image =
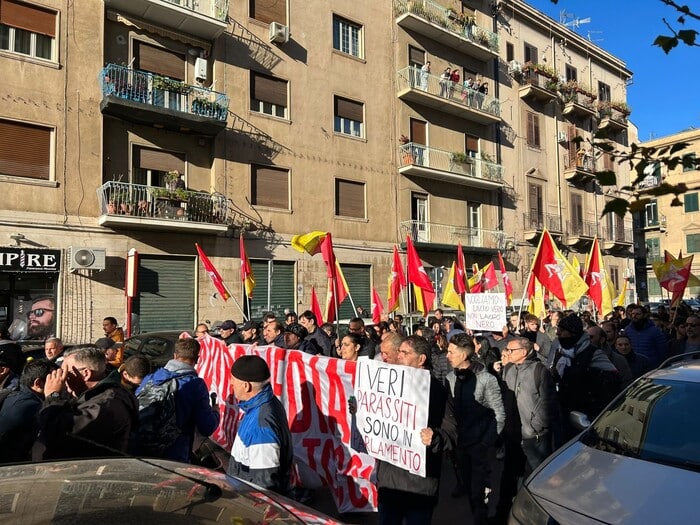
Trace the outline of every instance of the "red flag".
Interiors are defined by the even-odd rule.
[[[498,281],[494,263],[490,262],[482,269],[481,284],[482,291],[490,290],[498,285]]]
[[[564,306],[573,305],[587,290],[587,285],[557,248],[549,232],[545,229],[542,234],[533,262],[531,271],[542,285],[561,301]]]
[[[324,322],[322,312],[317,297],[315,290],[315,287],[312,286],[311,297],[311,305],[310,309],[312,313],[316,316],[317,326],[321,326]]]
[[[348,295],[349,291],[342,272],[335,256],[333,249],[331,233],[329,231],[321,242],[321,252],[327,267],[327,277],[332,280],[334,292],[337,296],[337,304],[340,305]]]
[[[243,236],[241,233],[239,240],[239,249],[241,265],[241,278],[243,285],[245,295],[249,298],[253,298],[253,290],[255,287],[255,278],[248,258],[245,249]]]
[[[399,255],[397,245],[394,246],[391,274],[389,278],[388,293],[388,304],[387,306],[388,312],[395,312],[399,307],[401,290],[406,287],[406,280]]]
[[[410,236],[407,235],[408,281],[414,285],[414,291],[416,299],[416,307],[422,312],[424,317],[427,317],[428,313],[432,307],[436,295],[431,281],[412,243]]]
[[[501,252],[498,252],[500,271],[503,282],[506,297],[507,301],[507,306],[511,306],[513,289],[512,284],[508,276],[504,263]]]
[[[383,306],[379,295],[374,287],[372,289],[372,302],[371,306],[372,320],[375,325],[380,323],[383,310]]]
[[[469,292],[463,249],[459,241],[457,251],[456,268],[453,286],[456,293],[460,295]]]
[[[206,271],[220,295],[226,302],[230,296],[231,296],[220,275],[199,245],[195,243],[198,255]]]
[[[660,286],[673,293],[684,291],[690,278],[692,263],[694,255],[681,259],[677,259],[664,263],[662,269],[659,279]]]
[[[609,280],[605,271],[598,238],[595,237],[590,253],[586,260],[585,281],[589,288],[588,294],[596,307],[598,315],[604,316],[612,311],[614,295],[610,289]]]
[[[482,286],[482,271],[479,269],[478,264],[474,263],[472,266],[472,270],[473,276],[469,280],[469,293],[480,293],[483,291]]]

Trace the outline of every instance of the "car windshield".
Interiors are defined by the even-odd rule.
[[[697,416],[697,405],[700,398],[700,383],[645,378],[638,381],[621,397],[605,410],[584,436],[583,441],[588,445],[599,449],[645,460],[700,471],[700,420]]]

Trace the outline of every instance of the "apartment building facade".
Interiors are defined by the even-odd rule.
[[[145,0],[64,1],[0,0],[0,61],[6,94],[0,117],[0,181],[5,197],[0,216],[5,292],[0,309],[5,321],[25,322],[37,298],[53,299],[55,332],[76,343],[97,338],[102,317],[112,315],[125,322],[124,280],[128,250],[139,252],[133,323],[141,330],[191,327],[202,319],[242,318],[242,309],[256,317],[264,310],[307,309],[314,286],[322,302],[327,286],[323,261],[290,249],[290,236],[315,230],[330,231],[355,304],[369,307],[372,285],[384,296],[393,246],[411,236],[439,289],[460,242],[469,261],[483,265],[502,250],[519,294],[539,234],[546,225],[573,253],[585,254],[595,231],[603,238],[607,264],[622,273],[631,246],[623,223],[597,224],[605,198],[585,177],[591,162],[573,154],[572,139],[608,125],[616,130],[615,143],[626,145],[626,118],[611,118],[613,101],[624,98],[629,72],[619,60],[521,2],[457,2],[440,5],[427,0],[320,2],[306,5],[264,0],[246,2]],[[586,79],[594,96],[609,104],[591,109],[592,101],[563,101],[563,88],[550,92],[536,81],[542,52],[568,83]],[[250,305],[244,300],[239,274],[239,235],[243,235],[258,283]],[[227,303],[218,297],[196,257],[195,243],[200,244],[222,275],[233,296]],[[448,67],[459,74],[459,83],[439,77]],[[482,90],[464,87],[466,78],[479,80]],[[351,316],[351,304],[342,304],[341,317]],[[27,261],[49,261],[31,270]]]
[[[659,149],[685,143],[686,147],[673,154],[682,160],[671,169],[662,163],[657,163],[650,166],[645,177],[639,185],[641,198],[648,199],[643,210],[635,215],[635,232],[637,244],[643,248],[637,252],[635,260],[637,281],[636,287],[641,301],[655,301],[669,297],[669,293],[661,288],[652,266],[655,262],[663,262],[665,250],[677,258],[681,254],[685,257],[700,252],[700,219],[698,201],[700,177],[695,160],[700,154],[700,130],[690,129],[678,133],[641,143],[641,147]],[[685,184],[689,190],[680,197],[680,202],[672,205],[675,195],[658,196],[644,195],[647,191],[663,183],[672,185]],[[700,287],[689,286],[684,293],[684,298],[696,298],[700,293]],[[700,261],[693,260],[691,270],[696,276],[700,271]]]

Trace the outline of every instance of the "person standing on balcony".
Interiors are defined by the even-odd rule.
[[[450,90],[449,86],[451,82],[451,70],[448,66],[443,72],[440,77],[440,96],[446,98],[449,96],[449,90]]]
[[[420,86],[422,90],[427,91],[428,87],[428,83],[431,71],[430,66],[430,62],[428,59],[421,68],[420,79]]]
[[[451,98],[452,98],[456,85],[457,87],[460,83],[460,74],[459,70],[455,68],[451,71],[450,75],[449,96]]]

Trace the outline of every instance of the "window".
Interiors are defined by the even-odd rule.
[[[0,49],[14,53],[47,60],[56,61],[56,12],[46,9],[12,0],[1,0],[0,5]]]
[[[656,200],[651,201],[645,205],[644,220],[644,226],[647,227],[657,226],[659,224],[658,215],[658,204]]]
[[[611,95],[610,86],[604,83],[599,81],[598,84],[598,100],[601,102],[611,102]]]
[[[685,213],[697,212],[699,208],[698,203],[698,192],[692,193],[686,193],[684,196],[684,209]]]
[[[337,96],[334,99],[334,131],[340,133],[357,137],[364,137],[363,120],[364,107],[362,103],[357,102]]]
[[[696,162],[696,153],[691,153],[683,156],[682,158],[683,172],[693,171],[697,169]]]
[[[527,228],[542,229],[544,226],[543,203],[543,196],[542,185],[529,183],[528,186],[528,204],[529,208],[528,221],[526,225]]]
[[[688,234],[686,237],[686,241],[687,247],[686,251],[689,253],[695,253],[700,252],[700,234]]]
[[[648,296],[661,296],[661,289],[660,285],[656,277],[653,273],[647,275],[647,292]]]
[[[660,242],[660,238],[648,238],[645,240],[646,254],[647,265],[652,263],[661,261]]]
[[[162,187],[166,187],[165,178],[169,171],[177,171],[184,175],[186,172],[186,162],[184,153],[135,146],[133,154],[133,183],[142,185]]]
[[[250,17],[268,24],[274,21],[287,26],[287,17],[286,0],[249,0],[249,7]]]
[[[363,220],[366,216],[365,207],[365,184],[360,182],[351,181],[336,179],[335,184],[335,216],[359,218]]]
[[[514,60],[514,47],[512,43],[508,42],[506,44],[506,61],[509,63]]]
[[[467,134],[465,136],[465,154],[469,157],[473,158],[477,158],[479,153],[479,137]]]
[[[540,129],[539,116],[535,113],[527,111],[527,145],[536,148],[540,148]]]
[[[4,175],[35,179],[49,180],[51,176],[52,134],[52,128],[43,127],[24,123],[5,120],[0,120],[0,174]]]
[[[285,119],[288,118],[287,111],[287,94],[288,82],[263,75],[257,73],[251,72],[251,84],[250,88],[251,96],[251,110],[257,112]]]
[[[289,171],[285,169],[277,168],[266,166],[257,166],[253,165],[251,177],[251,204],[256,205],[289,210]]]
[[[569,82],[569,81],[576,82],[577,80],[577,69],[574,67],[568,64],[565,65],[565,69],[566,81]]]
[[[408,52],[408,58],[409,66],[416,68],[421,68],[425,64],[426,60],[425,55],[425,51],[419,48],[409,45]]]
[[[608,269],[609,275],[615,289],[620,289],[619,282],[619,270],[618,268],[614,266],[609,266]],[[612,293],[615,293],[613,289]]]
[[[581,235],[585,234],[584,230],[583,215],[583,197],[579,194],[574,193],[570,194],[571,210],[571,233],[575,235]]]
[[[362,27],[337,16],[333,16],[333,47],[337,50],[355,57],[362,58],[363,56]]]
[[[537,47],[526,43],[524,45],[524,60],[527,64],[527,62],[531,62],[535,64],[539,62],[538,51]]]

